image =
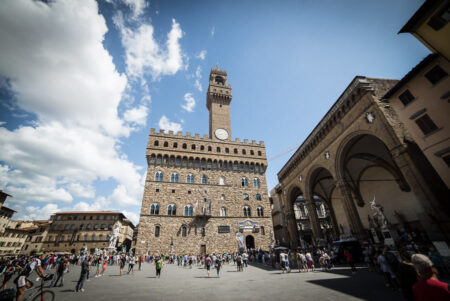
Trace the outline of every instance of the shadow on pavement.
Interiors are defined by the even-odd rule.
[[[211,277],[205,276],[196,276],[193,278],[208,278],[206,279],[211,278],[219,278],[221,277],[213,276],[209,276]]]
[[[64,293],[71,292],[75,292],[75,289],[64,289],[66,290],[62,290],[58,292],[66,292]]]

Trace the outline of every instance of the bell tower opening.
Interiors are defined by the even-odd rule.
[[[231,140],[230,104],[232,97],[232,88],[227,82],[227,72],[216,67],[215,69],[211,69],[207,94],[206,104],[209,111],[209,136],[211,139],[222,140]]]

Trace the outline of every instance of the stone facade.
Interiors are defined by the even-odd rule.
[[[227,72],[217,69],[211,70],[210,81],[207,97],[207,106],[210,111],[210,136],[205,136],[168,132],[151,130],[147,147],[147,157],[148,167],[139,225],[139,231],[136,246],[137,253],[142,254],[176,253],[181,254],[189,253],[194,254],[218,252],[234,252],[238,250],[237,232],[242,234],[244,247],[270,249],[272,232],[271,210],[267,190],[265,174],[267,163],[264,143],[250,142],[246,139],[242,142],[238,139],[232,140],[229,107],[231,100],[231,86],[227,84]]]

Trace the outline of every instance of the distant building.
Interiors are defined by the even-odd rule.
[[[16,211],[4,206],[3,205],[6,200],[7,197],[11,197],[12,196],[8,194],[1,190],[0,191],[0,236],[5,230],[5,229],[9,223],[13,215]]]
[[[34,226],[28,233],[28,235],[19,253],[22,255],[27,255],[34,254],[39,252],[43,249],[43,245],[48,233],[50,229],[51,222],[47,220],[37,220],[32,222]]]
[[[85,246],[88,252],[94,253],[97,250],[105,250],[109,245],[109,240],[114,227],[119,227],[119,237],[117,241],[116,247],[119,251],[123,248],[124,250],[129,251],[132,243],[134,225],[121,212],[103,211],[78,211],[74,212],[59,212],[52,215],[49,220],[49,229],[47,232],[43,231],[42,233],[46,233],[45,237],[42,235],[42,246],[40,251],[47,252],[61,252],[80,253]],[[37,235],[37,239],[41,240],[41,235]]]
[[[18,221],[9,221],[9,222],[5,229],[0,238],[0,256],[18,256],[27,238],[30,231],[34,231],[37,227],[32,222]]]

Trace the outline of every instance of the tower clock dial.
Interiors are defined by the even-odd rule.
[[[215,135],[218,139],[222,140],[226,140],[228,137],[229,136],[227,130],[220,128],[215,130]]]

